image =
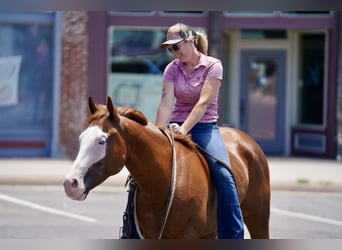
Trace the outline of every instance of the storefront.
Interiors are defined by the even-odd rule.
[[[93,12],[89,14],[90,44],[96,54],[90,52],[91,63],[89,94],[104,102],[107,95],[111,95],[118,105],[131,105],[141,109],[152,121],[160,98],[161,76],[164,67],[171,59],[166,50],[160,50],[159,45],[168,26],[178,22],[183,22],[197,28],[204,29],[208,35],[213,54],[221,58],[224,64],[225,74],[221,99],[221,123],[239,128],[252,135],[269,155],[298,155],[327,158],[336,158],[336,106],[338,31],[339,14],[332,12],[276,12],[263,13],[229,12],[185,12],[171,12],[107,13]],[[96,80],[107,84],[90,84]],[[91,37],[97,37],[96,41],[92,41]],[[97,39],[102,36],[108,39]]]
[[[162,73],[166,64],[172,60],[172,55],[158,45],[164,40],[167,28],[177,22],[182,22],[207,32],[209,40],[209,54],[221,58],[225,69],[220,100],[220,124],[242,129],[254,137],[268,155],[289,156],[293,155],[335,159],[337,150],[337,135],[338,71],[341,12],[287,12],[283,11],[265,12],[174,12],[158,11],[136,12],[75,11],[70,12],[16,13],[0,13],[0,157],[34,156],[47,157],[74,156],[78,146],[78,136],[86,122],[87,112],[87,97],[92,96],[97,102],[104,103],[109,94],[117,105],[131,105],[141,110],[150,120],[154,121],[161,90]]]

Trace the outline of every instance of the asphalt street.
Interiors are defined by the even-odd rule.
[[[0,239],[14,238],[19,239],[117,239],[119,235],[119,230],[122,225],[122,214],[126,203],[127,193],[125,188],[115,187],[98,187],[90,193],[85,201],[75,201],[66,197],[62,186],[22,186],[0,186]],[[331,239],[342,238],[342,194],[335,192],[324,193],[317,192],[272,191],[270,226],[271,238],[276,239]],[[250,238],[247,230],[244,238]]]

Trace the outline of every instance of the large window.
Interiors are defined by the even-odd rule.
[[[54,13],[0,13],[0,123],[0,156],[48,156],[50,152],[50,147],[52,131],[53,69],[53,55]]]
[[[53,75],[52,68],[53,36],[53,31],[52,26],[35,24],[0,24],[0,115],[2,118],[0,124],[0,130],[17,129],[48,129],[51,127],[52,102],[52,91]]]
[[[107,88],[107,92],[113,99],[116,105],[122,106],[126,105],[137,108],[143,112],[149,120],[155,121],[156,110],[160,100],[162,84],[162,74],[165,67],[172,59],[172,55],[165,49],[161,49],[159,44],[165,40],[166,30],[143,28],[145,29],[119,28],[112,27],[109,32],[110,36],[110,69]]]
[[[302,124],[317,125],[323,125],[324,119],[324,94],[325,56],[325,34],[301,34],[299,41],[299,75],[298,100],[299,106],[298,119],[298,123]]]

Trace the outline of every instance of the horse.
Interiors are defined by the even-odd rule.
[[[136,218],[144,238],[149,239],[156,239],[161,232],[160,238],[165,239],[217,239],[217,196],[208,165],[203,155],[189,136],[174,134],[170,141],[170,129],[159,127],[149,121],[141,111],[131,107],[116,107],[111,98],[107,97],[107,104],[96,104],[90,96],[88,100],[90,114],[87,127],[79,136],[80,146],[78,154],[64,180],[64,187],[66,195],[70,198],[76,200],[85,200],[90,190],[99,185],[109,177],[118,173],[125,167],[136,182],[137,190],[135,196]],[[270,193],[270,186],[268,162],[263,150],[249,135],[237,129],[229,127],[219,127],[229,153],[231,164],[231,170],[235,178],[243,218],[252,239],[269,239]],[[172,164],[177,166],[174,175],[175,179],[172,203],[169,202],[173,171]],[[165,218],[165,207],[169,207],[167,218]],[[160,230],[164,223],[162,233]]]

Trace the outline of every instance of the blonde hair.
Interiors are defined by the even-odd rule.
[[[207,55],[208,51],[208,42],[207,35],[204,33],[200,32],[196,32],[195,43],[195,47],[196,45],[197,50],[206,55]]]

